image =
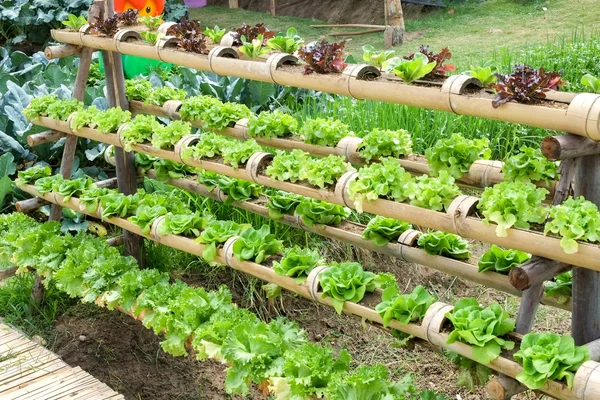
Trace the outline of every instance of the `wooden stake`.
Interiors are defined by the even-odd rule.
[[[106,76],[107,98],[110,107],[118,107],[127,110],[129,107],[125,91],[124,75],[121,55],[113,52],[103,51],[103,62]],[[127,195],[134,194],[137,190],[137,180],[134,159],[134,154],[131,152],[125,152],[119,147],[115,147],[115,154],[117,178],[119,191]],[[125,254],[132,256],[137,260],[139,265],[143,266],[142,251],[142,238],[130,232],[123,230],[123,237]],[[100,0],[95,3],[103,3],[106,16],[109,17],[114,14],[114,9],[112,0]]]
[[[64,58],[78,54],[80,54],[82,50],[81,47],[76,46],[72,45],[60,45],[56,46],[49,46],[45,48],[44,53],[47,59],[51,60],[56,59]]]
[[[600,144],[594,140],[581,136],[569,134],[567,135],[546,137],[542,142],[541,147],[542,153],[550,160],[562,160],[570,158],[586,156],[589,155],[600,154]]]
[[[499,375],[495,378],[490,379],[486,385],[486,390],[489,397],[494,400],[508,400],[512,398],[512,396],[527,390],[527,388],[514,379],[511,378],[505,375]]]
[[[573,272],[572,295],[573,306],[572,315],[572,334],[576,344],[581,345],[588,343],[600,338],[600,295],[600,273],[583,268],[575,268]],[[600,206],[600,155],[589,155],[582,158],[577,170],[577,175],[575,181],[575,195],[584,197],[595,204]]]
[[[238,0],[229,0],[229,8],[239,8],[239,4]]]
[[[36,197],[17,202],[15,205],[16,211],[27,214],[31,213],[37,210],[43,206],[49,204],[48,202],[42,199]]]
[[[49,131],[45,131],[37,134],[33,134],[27,137],[27,142],[30,147],[34,147],[42,144],[55,142],[62,138],[66,136],[64,133],[50,130]]]
[[[531,260],[523,264],[512,269],[509,274],[509,281],[517,290],[525,291],[533,287],[553,278],[558,275],[565,272],[571,268],[571,265],[554,260],[534,256]]]
[[[386,0],[385,8],[386,12],[388,26],[386,28],[384,34],[384,47],[389,48],[401,45],[403,41],[403,37],[405,29],[401,0]]]
[[[275,16],[276,14],[276,0],[270,0],[270,12],[272,16]]]

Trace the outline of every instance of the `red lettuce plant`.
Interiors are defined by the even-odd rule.
[[[553,90],[557,90],[566,83],[561,79],[562,71],[556,72],[546,72],[543,67],[538,70],[523,64],[519,64],[514,67],[513,71],[510,75],[500,74],[495,74],[499,82],[491,86],[496,92],[497,96],[491,105],[495,108],[512,100],[522,103],[531,103],[537,100],[546,98],[546,92]]]
[[[268,40],[276,36],[276,32],[271,31],[263,24],[258,24],[252,27],[244,23],[241,27],[233,30],[232,35],[234,40],[233,43],[234,46],[239,46],[243,45],[242,37],[246,37],[245,38],[247,42],[251,42],[256,39],[257,39],[259,35],[263,35],[263,45],[266,45]]]
[[[177,47],[183,50],[200,54],[208,54],[209,51],[206,46],[206,39],[199,21],[191,20],[185,16],[179,23],[170,27],[167,32],[167,35],[177,37]]]
[[[428,57],[429,62],[436,62],[436,65],[432,71],[424,77],[425,79],[445,76],[447,72],[452,72],[456,70],[455,66],[451,64],[445,64],[445,62],[451,58],[452,54],[447,47],[443,48],[440,52],[436,54],[431,51],[430,50],[429,46],[421,45],[419,48],[418,52]],[[414,57],[415,53],[412,53],[404,58],[411,61]]]
[[[298,50],[298,56],[307,63],[304,74],[310,74],[314,72],[322,74],[341,72],[347,65],[344,58],[344,53],[345,41],[338,43],[329,43],[326,41],[316,41],[318,42],[313,42]]]
[[[119,26],[129,26],[137,24],[138,10],[129,10],[122,13],[118,13],[104,20],[95,23],[91,23],[92,33],[97,35],[100,34],[110,37],[114,36],[118,30]]]
[[[129,26],[136,25],[138,22],[138,10],[129,9],[127,11],[117,14],[119,20],[123,26]]]

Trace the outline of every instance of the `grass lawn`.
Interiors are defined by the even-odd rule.
[[[448,46],[454,54],[453,61],[461,69],[467,69],[471,62],[475,62],[485,56],[492,57],[503,46],[513,51],[560,38],[570,39],[575,31],[591,34],[595,27],[600,25],[600,14],[597,0],[557,0],[547,1],[531,0],[490,0],[482,3],[472,2],[456,7],[455,13],[448,15],[448,8],[432,12],[426,16],[406,22],[407,32],[422,31],[422,34],[404,43],[401,53],[407,53],[417,48],[421,44],[428,44],[437,49]],[[204,26],[218,25],[223,28],[229,29],[239,26],[243,23],[254,24],[263,22],[273,30],[282,31],[293,25],[306,40],[324,39],[335,42],[342,38],[329,36],[334,30],[310,28],[310,24],[320,24],[322,21],[289,17],[273,17],[268,14],[211,6],[191,10],[192,17],[201,21]],[[355,55],[358,60],[362,54],[361,47],[365,44],[371,44],[379,48],[383,47],[383,38],[381,33],[353,37],[348,43],[347,52]]]

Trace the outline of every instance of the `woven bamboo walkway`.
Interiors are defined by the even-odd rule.
[[[123,396],[117,393],[78,367],[72,368],[64,362],[55,354],[27,338],[20,332],[0,321],[0,400],[57,400],[61,399],[78,400],[124,400]]]

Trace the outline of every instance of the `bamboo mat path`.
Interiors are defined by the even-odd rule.
[[[64,362],[58,356],[37,343],[27,338],[24,334],[5,324],[0,319],[0,400],[57,400],[61,399],[78,400],[124,400],[123,396],[117,393],[78,367],[72,368]]]

